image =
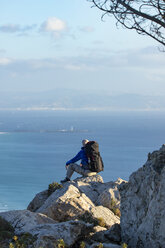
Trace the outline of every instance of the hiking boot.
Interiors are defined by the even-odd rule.
[[[62,183],[64,183],[70,181],[70,179],[66,177],[65,179],[60,181]]]

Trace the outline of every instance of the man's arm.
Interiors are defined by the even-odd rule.
[[[78,161],[82,158],[82,151],[79,151],[77,155],[70,160],[66,162],[66,165],[68,165],[72,163],[74,163]]]

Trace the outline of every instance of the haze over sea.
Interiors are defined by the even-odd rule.
[[[0,211],[5,211],[15,209],[25,209],[36,193],[46,189],[51,182],[56,181],[58,182],[65,177],[65,162],[77,154],[80,148],[82,139],[96,140],[100,146],[100,151],[104,162],[105,168],[104,172],[100,173],[105,182],[115,180],[120,177],[128,181],[129,175],[143,165],[147,159],[147,154],[157,149],[164,143],[165,125],[165,117],[164,112],[121,112],[59,111],[1,111],[0,114],[0,205]],[[79,175],[74,174],[73,179]]]

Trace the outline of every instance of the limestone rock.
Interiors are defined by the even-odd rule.
[[[34,198],[30,203],[27,208],[27,210],[29,210],[33,212],[34,212],[43,205],[43,203],[47,200],[48,196],[48,190],[44,190],[46,191],[43,191],[37,194]]]
[[[118,188],[118,187],[121,183],[125,182],[127,182],[118,177],[118,180],[114,182],[112,182],[104,183],[100,189],[99,195],[97,201],[97,205],[101,205],[110,209],[111,209],[113,204],[112,201],[115,202],[116,207],[119,208],[120,208],[120,194]]]
[[[98,174],[96,174],[91,176],[85,177],[79,177],[73,181],[76,182],[79,183],[77,182],[91,183],[95,182],[104,183],[103,180],[103,178]]]
[[[120,224],[114,224],[111,228],[104,233],[104,236],[110,241],[120,243],[121,241],[121,229]]]
[[[16,210],[12,211],[2,212],[1,211],[0,216],[3,218],[11,224],[15,230],[15,233],[18,235],[26,232],[30,232],[30,230],[37,226],[41,224],[52,224],[56,223],[55,221],[44,215],[39,213],[33,213],[27,210]]]
[[[97,226],[94,227],[94,232],[91,236],[92,241],[103,243],[107,243],[111,242],[119,244],[121,243],[121,231],[120,224],[115,224],[111,226],[110,229],[107,230],[107,229],[103,227]]]
[[[129,245],[129,247],[140,248],[157,248],[161,248],[165,247],[165,146],[163,145],[161,149],[152,153],[148,155],[148,159],[144,166],[132,174],[129,179],[129,182],[121,184],[120,188],[121,202],[121,232],[123,241]]]
[[[120,224],[118,223],[120,223],[120,218],[117,216],[110,210],[109,209],[102,206],[97,206],[92,208],[91,207],[91,212],[94,217],[98,219],[99,218],[103,219],[103,221],[104,221],[107,228],[109,228],[115,224],[116,223]]]
[[[89,234],[93,229],[93,225],[85,223],[81,221],[70,221],[63,223],[57,223],[53,220],[49,218],[48,217],[38,213],[34,213],[27,210],[17,210],[15,211],[11,211],[0,213],[1,218],[2,217],[10,223],[15,229],[15,234],[18,235],[28,232],[34,236],[36,236],[37,240],[34,245],[35,248],[44,247],[54,247],[54,243],[58,243],[56,242],[60,239],[63,239],[66,245],[66,246],[70,246],[76,243],[79,239],[89,235]]]
[[[79,188],[75,187],[71,182],[65,184],[65,186],[61,189],[55,191],[44,203],[36,212],[41,213],[42,213],[55,220],[59,222],[67,221],[73,219],[77,218],[86,212],[88,212],[92,214],[94,218],[101,218],[105,221],[106,227],[110,227],[116,223],[119,223],[120,221],[119,217],[118,217],[112,213],[109,209],[102,206],[95,206],[91,200],[83,193],[80,192]]]
[[[80,177],[76,179],[73,181],[63,184],[63,187],[67,189],[68,185],[72,185],[77,188],[80,192],[85,194],[88,198],[90,198],[93,203],[96,203],[100,192],[101,191],[97,190],[102,184],[103,186],[103,181],[102,177],[98,174],[95,175],[86,177]],[[29,210],[33,212],[37,211],[40,207],[41,208],[45,201],[49,198],[48,193],[48,189],[37,194],[34,198],[30,203],[27,208]],[[57,191],[56,194],[59,190],[59,189],[55,191]]]
[[[65,222],[54,224],[39,225],[38,228],[35,228],[31,230],[31,234],[38,236],[35,245],[36,248],[45,247],[54,247],[54,243],[58,243],[58,240],[63,239],[64,242],[67,247],[70,246],[74,245],[78,240],[83,238],[89,235],[89,234],[93,228],[93,225],[89,224],[79,221],[67,221],[69,222]]]
[[[103,181],[102,177],[98,174],[97,175],[88,177],[84,177],[78,178],[77,179],[73,181],[73,185],[79,189],[80,191],[81,192],[85,194],[94,204],[96,204],[99,196],[100,192],[99,188],[104,184]]]
[[[91,240],[95,242],[98,242],[103,243],[107,241],[107,242],[110,240],[106,239],[105,234],[107,230],[105,227],[97,226],[95,226],[94,229],[94,231],[92,235],[91,236]]]
[[[90,211],[90,209],[95,206],[94,205],[90,199],[84,194],[81,193],[76,187],[69,183],[66,183],[64,188],[57,190],[53,193],[51,195],[37,211],[38,213],[42,213],[59,222],[70,220],[73,218],[82,214],[86,211]]]

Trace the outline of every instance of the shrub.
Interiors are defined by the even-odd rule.
[[[107,227],[107,226],[104,219],[102,217],[98,218],[95,218],[91,213],[86,211],[83,215],[79,216],[78,219],[83,221],[87,223],[93,224],[95,226],[99,225],[99,226],[103,227]]]
[[[59,239],[58,241],[57,239],[57,248],[65,248],[65,243],[63,239]]]
[[[97,218],[98,224],[99,226],[103,227],[107,227],[107,226],[104,219],[101,217],[99,218]]]
[[[123,248],[127,248],[129,246],[125,243],[124,243],[120,246]]]
[[[92,214],[86,211],[84,214],[79,216],[78,219],[83,221],[87,223],[93,224],[95,226],[99,225],[98,224],[98,220],[92,216]]]
[[[110,210],[116,215],[119,217],[121,217],[121,213],[119,208],[117,207],[117,203],[112,197],[111,199],[110,206]]]
[[[9,248],[27,248],[29,247],[34,248],[34,246],[33,245],[36,240],[36,238],[34,236],[29,233],[25,233],[23,234],[18,237],[19,236],[14,236],[13,239],[14,240],[10,243]]]
[[[11,225],[11,224],[1,217],[0,218],[0,241],[4,241],[5,239],[9,239],[13,237],[14,233],[14,229]]]
[[[85,242],[83,240],[80,244],[79,248],[85,248],[86,246]]]
[[[58,182],[51,182],[53,183],[49,184],[48,189],[48,196],[50,196],[54,191],[63,187],[61,183],[60,185]]]

